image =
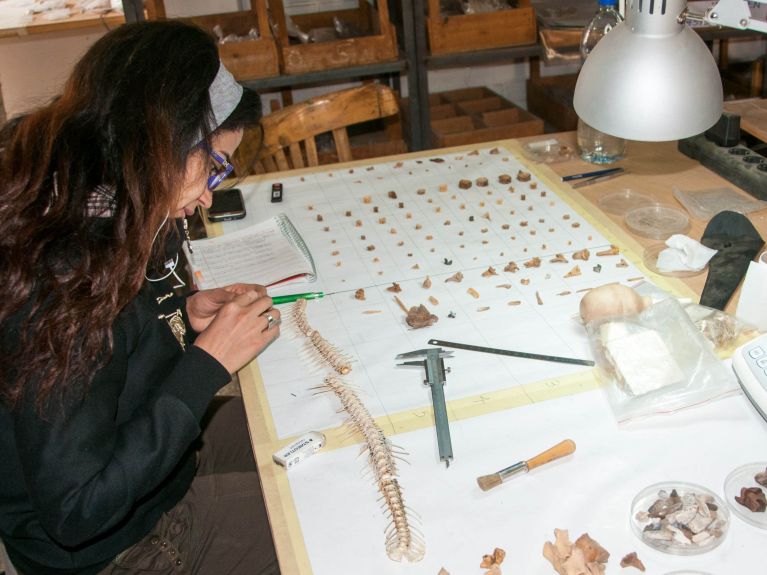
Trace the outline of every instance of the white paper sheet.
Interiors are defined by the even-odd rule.
[[[620,255],[595,256],[610,243],[541,181],[520,182],[515,176],[526,167],[504,149],[493,155],[488,147],[473,154],[452,154],[421,159],[283,178],[284,200],[279,204],[270,204],[271,179],[243,189],[248,219],[223,224],[228,234],[281,211],[288,215],[311,250],[318,270],[318,280],[311,289],[338,293],[308,303],[307,314],[311,326],[353,358],[353,372],[345,379],[363,391],[363,399],[374,417],[431,405],[429,390],[422,385],[422,370],[397,367],[396,354],[426,347],[429,338],[521,351],[587,359],[591,356],[585,332],[575,320],[583,291],[596,285],[642,277],[642,273]],[[282,438],[313,430],[341,425],[345,416],[336,413],[332,398],[307,395],[306,390],[321,383],[323,374],[304,351],[305,337],[291,337],[288,307],[283,306],[283,335],[259,360],[278,435]],[[584,367],[458,351],[446,364],[452,369],[446,390],[448,401],[584,371]],[[395,295],[408,307],[423,304],[440,318],[435,325],[415,331],[407,326]],[[307,291],[299,285],[271,290],[272,294]],[[574,260],[572,254],[585,248],[590,252],[589,260]],[[460,270],[465,276],[461,283],[444,281]],[[502,271],[512,259],[520,267],[516,273]],[[564,254],[568,263],[550,263],[557,252]],[[513,184],[499,184],[499,174],[510,174]],[[541,267],[524,267],[534,256],[541,258]],[[470,190],[459,189],[460,178],[473,181]],[[365,301],[353,297],[357,288],[365,289]],[[394,281],[401,286],[400,294],[387,291]],[[487,188],[475,185],[478,177],[488,178]],[[433,283],[429,290],[421,287],[427,274]],[[491,264],[498,275],[482,277]],[[581,274],[565,278],[577,265]],[[477,299],[467,292],[471,286],[480,295]],[[428,296],[438,299],[438,306],[428,302]]]

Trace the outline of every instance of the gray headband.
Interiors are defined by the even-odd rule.
[[[238,105],[242,97],[243,91],[243,87],[236,81],[231,73],[227,70],[225,66],[221,63],[217,74],[209,88],[209,95],[214,118],[213,126],[211,124],[211,132],[216,129],[228,118]]]

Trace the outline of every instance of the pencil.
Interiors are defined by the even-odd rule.
[[[296,301],[299,299],[316,299],[324,297],[324,292],[308,292],[306,293],[300,293],[281,296],[276,296],[272,297],[272,301],[273,305],[277,305],[287,303],[291,303]]]

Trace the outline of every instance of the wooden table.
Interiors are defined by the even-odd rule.
[[[587,531],[612,553],[607,573],[618,573],[621,556],[635,550],[653,574],[713,566],[713,573],[758,573],[755,563],[766,534],[732,515],[729,536],[719,548],[698,557],[681,558],[652,551],[632,535],[628,527],[628,510],[633,494],[656,479],[693,481],[721,495],[723,478],[736,465],[767,459],[767,426],[740,394],[668,417],[656,417],[629,430],[616,424],[600,391],[593,380],[581,386],[579,394],[563,393],[559,400],[530,405],[508,402],[513,409],[484,416],[510,444],[503,454],[491,456],[489,446],[482,444],[480,466],[467,472],[475,476],[493,472],[570,436],[580,445],[571,462],[559,464],[483,495],[470,480],[458,497],[449,490],[449,475],[435,464],[428,479],[430,486],[402,482],[411,495],[409,502],[424,514],[442,513],[451,530],[449,541],[427,536],[427,557],[422,564],[395,565],[383,572],[366,568],[365,551],[349,547],[355,526],[327,541],[339,560],[336,572],[436,573],[440,565],[453,573],[469,573],[458,556],[475,555],[477,574],[481,556],[499,545],[510,555],[503,572],[546,575],[554,572],[540,554],[544,541],[553,539],[553,528],[570,528],[572,539]],[[698,189],[730,185],[724,180],[677,151],[675,143],[629,143],[626,159],[620,163],[630,172],[622,177],[569,192],[573,201],[595,211],[606,236],[636,255],[653,241],[628,234],[620,217],[598,212],[597,201],[607,192],[626,187],[652,196],[662,202],[679,206],[671,195],[671,188]],[[277,438],[262,379],[255,363],[240,373],[242,391],[282,572],[287,574],[312,572],[304,538],[316,533],[300,523],[287,472],[273,463],[270,456],[289,440]],[[538,175],[554,182],[562,175],[587,171],[595,167],[576,159],[534,169]],[[425,152],[380,159],[388,161],[468,152],[473,147]],[[330,431],[327,457],[334,456],[336,448],[355,443]],[[463,415],[451,424],[470,435],[479,418]],[[309,475],[323,453],[291,470],[292,477]],[[706,274],[684,279],[687,293],[700,293]],[[763,236],[767,236],[765,213],[751,214],[750,219]],[[317,497],[321,499],[333,474],[317,475]],[[690,237],[699,238],[706,224],[691,218]],[[281,178],[280,173],[246,179],[243,186]],[[468,473],[459,467],[474,455],[463,452],[449,473]],[[427,502],[442,490],[451,493],[452,501]],[[331,167],[350,170],[371,164],[366,161]],[[498,525],[492,538],[477,533],[488,528],[488,522]],[[574,147],[574,133],[553,135]],[[290,176],[327,171],[329,166],[294,172]],[[517,147],[515,140],[488,144]],[[321,531],[322,519],[308,522]],[[690,448],[676,448],[675,437]],[[365,482],[360,481],[360,489],[375,490]],[[489,516],[475,518],[467,509]],[[508,540],[512,531],[520,535],[518,540]],[[733,437],[728,434],[742,433],[745,437]],[[640,454],[646,461],[633,461]]]

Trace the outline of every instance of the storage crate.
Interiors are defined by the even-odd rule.
[[[536,135],[543,133],[543,121],[486,87],[476,87],[443,92],[430,95],[429,100],[431,120],[431,138],[433,147],[445,147]],[[403,101],[402,108],[408,104]]]
[[[212,14],[188,17],[179,19],[196,25],[212,34],[215,26],[220,26],[224,36],[231,34],[246,36],[251,28],[255,28],[259,31],[260,38],[225,43],[218,45],[220,59],[237,80],[243,81],[279,75],[279,61],[277,45],[270,27],[265,0],[251,0],[252,9],[238,12]],[[165,9],[163,0],[152,0],[146,4],[149,17],[165,18]]]
[[[398,58],[398,51],[395,28],[390,21],[387,2],[383,0],[377,2],[378,9],[371,6],[367,0],[359,0],[358,9],[292,15],[291,19],[299,29],[305,32],[317,28],[332,28],[334,16],[352,25],[364,34],[357,37],[304,44],[292,44],[287,34],[286,17],[282,0],[270,0],[270,12],[278,27],[278,41],[281,57],[282,72],[286,74],[296,74],[348,67],[359,66],[394,60]]]
[[[575,86],[577,79],[577,74],[564,75],[530,78],[527,82],[527,109],[545,121],[547,127],[556,131],[570,131],[576,129],[578,118],[573,106],[573,98]]]
[[[529,44],[535,44],[537,40],[535,11],[528,0],[520,0],[517,8],[477,14],[443,16],[440,11],[440,0],[428,0],[428,11],[427,24],[430,52],[435,55],[479,50]]]

